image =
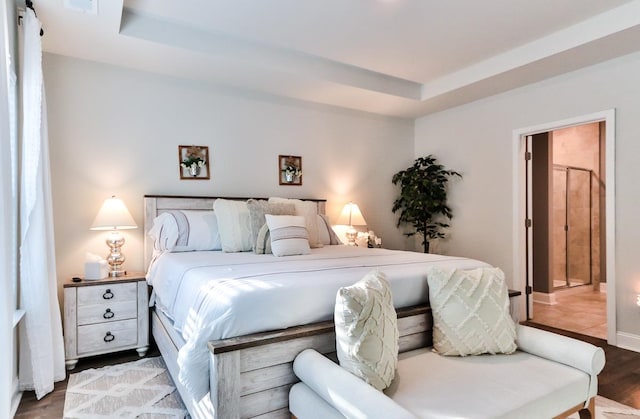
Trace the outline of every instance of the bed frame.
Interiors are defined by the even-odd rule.
[[[177,388],[192,418],[257,418],[266,419],[291,417],[288,407],[288,395],[290,387],[298,381],[293,372],[292,363],[296,355],[306,348],[312,348],[336,360],[334,324],[330,321],[298,326],[286,329],[242,336],[216,341],[210,341],[208,345],[210,356],[210,394],[206,400],[195,400],[181,384],[178,379],[177,354],[182,344],[181,337],[169,327],[161,314],[152,309],[150,318],[152,334]],[[426,305],[398,309],[399,345],[401,353],[407,351],[431,345],[432,333],[431,309]],[[145,268],[151,259],[153,245],[147,234],[155,217],[165,211],[178,209],[201,210],[211,210],[216,197],[200,197],[145,195],[144,200],[145,215],[144,222],[144,238]],[[310,200],[317,203],[319,213],[325,214],[325,200]],[[226,199],[245,200],[248,198],[223,198]]]

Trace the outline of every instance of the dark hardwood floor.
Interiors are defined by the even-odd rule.
[[[525,324],[571,337],[588,342],[592,344],[603,348],[605,352],[606,362],[605,367],[598,377],[598,394],[604,397],[635,408],[640,410],[640,353],[608,345],[606,340],[594,337],[558,329],[544,325],[540,325],[532,322],[522,322]]]
[[[526,324],[589,342],[604,349],[607,361],[603,371],[599,374],[599,381],[598,394],[609,399],[640,409],[640,353],[619,348],[608,345],[605,340],[556,329],[526,321]],[[67,380],[55,384],[55,390],[40,401],[36,400],[33,392],[25,392],[15,418],[20,419],[47,419],[62,418]],[[135,351],[124,352],[79,360],[78,366],[71,373],[90,368],[97,368],[107,365],[122,363],[139,359]],[[158,349],[152,346],[147,356],[159,356]]]

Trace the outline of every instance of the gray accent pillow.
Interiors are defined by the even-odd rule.
[[[270,203],[265,200],[248,199],[247,202],[247,206],[249,210],[250,220],[250,225],[252,248],[256,254],[256,244],[259,232],[266,222],[265,216],[266,214],[275,215],[295,215],[295,208],[294,204],[282,203]]]
[[[271,245],[271,241],[270,232],[267,224],[265,223],[260,230],[256,241],[255,252],[257,254],[272,254]]]

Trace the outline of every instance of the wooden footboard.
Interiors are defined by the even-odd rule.
[[[312,324],[295,327],[279,331],[262,333],[216,341],[209,342],[211,375],[211,399],[218,418],[291,418],[288,408],[288,395],[290,387],[299,380],[294,375],[292,365],[294,359],[303,349],[312,348],[336,360],[335,336],[333,321]],[[400,335],[400,353],[431,345],[432,341],[432,323],[431,310],[426,304],[398,310],[398,323]]]

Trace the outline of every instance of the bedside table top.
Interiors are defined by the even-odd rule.
[[[116,277],[109,277],[102,279],[92,280],[88,280],[83,278],[78,282],[73,282],[71,278],[64,281],[63,287],[80,287],[96,285],[114,284],[118,283],[131,282],[142,281],[146,280],[146,272],[141,272],[132,271],[122,276]]]

